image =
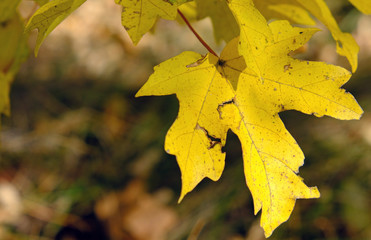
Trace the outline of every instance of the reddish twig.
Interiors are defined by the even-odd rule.
[[[187,19],[179,9],[177,10],[179,14],[189,28],[192,32],[197,38],[206,49],[212,54],[219,58],[219,57],[213,50],[202,38],[195,30],[191,25]]]

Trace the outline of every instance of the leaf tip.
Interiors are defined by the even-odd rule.
[[[36,46],[34,50],[34,56],[37,57],[38,57],[38,54],[40,46]]]
[[[189,191],[187,193],[184,189],[184,186],[182,186],[181,194],[180,195],[178,200],[178,204],[180,204],[184,198],[185,196]]]
[[[320,193],[317,187],[310,187],[309,189],[311,198],[320,198]]]
[[[24,28],[24,33],[28,33],[29,32],[33,29],[31,25],[31,24],[33,20],[34,14],[33,14],[29,20],[27,22]]]
[[[136,98],[144,96],[141,94],[141,89],[139,90],[138,91],[135,95],[135,99]]]
[[[269,231],[264,230],[264,234],[265,238],[268,238],[272,235],[273,231],[274,230],[272,230],[268,232]]]
[[[141,38],[142,37],[138,38],[131,37],[132,42],[134,46],[137,46],[141,39]]]
[[[184,197],[184,196],[181,195],[179,198],[177,203],[180,204]]]
[[[146,84],[144,84],[137,92],[135,95],[135,98],[146,96],[149,94],[146,94],[145,87],[146,89]]]

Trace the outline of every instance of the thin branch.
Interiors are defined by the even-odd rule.
[[[187,19],[179,9],[177,10],[179,14],[189,28],[192,32],[197,38],[206,49],[212,54],[219,58],[219,57],[213,50],[202,38],[195,30],[191,25]]]

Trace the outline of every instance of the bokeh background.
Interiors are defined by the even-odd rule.
[[[136,92],[152,72],[153,66],[186,50],[207,52],[185,26],[179,23],[160,20],[152,34],[147,34],[137,46],[133,46],[120,22],[121,8],[111,0],[89,0],[55,30],[42,45],[38,58],[31,56],[23,66],[13,85],[11,94],[12,116],[2,118],[0,173],[0,239],[77,240],[194,240],[199,239],[256,240],[265,239],[259,226],[260,214],[254,217],[252,199],[244,180],[240,144],[233,134],[228,134],[226,168],[219,182],[205,180],[178,205],[177,201],[181,188],[180,172],[174,156],[167,155],[163,149],[165,133],[177,116],[178,102],[174,96],[133,98]],[[361,48],[359,69],[344,87],[355,96],[365,112],[360,121],[340,121],[326,117],[318,118],[291,111],[280,114],[286,126],[298,142],[306,156],[305,165],[299,171],[308,186],[318,186],[322,198],[310,200],[298,200],[290,219],[276,230],[270,239],[371,239],[371,16],[360,15],[347,1],[328,1],[342,30],[352,33]],[[346,60],[336,54],[334,42],[325,30],[316,34],[300,57],[312,60],[321,60],[349,68]],[[215,50],[220,52],[224,45],[215,44],[209,18],[193,24],[195,28]],[[20,5],[25,16],[33,9],[32,1],[25,1]],[[34,47],[36,31],[29,45]]]

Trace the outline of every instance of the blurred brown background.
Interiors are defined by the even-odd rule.
[[[252,240],[264,239],[259,223],[259,216],[254,216],[251,196],[244,182],[240,144],[233,134],[228,135],[226,168],[219,182],[205,180],[178,205],[177,200],[181,187],[180,172],[174,156],[167,155],[163,149],[164,136],[177,115],[178,104],[175,96],[134,98],[136,92],[152,72],[153,66],[188,49],[202,53],[207,52],[186,27],[175,22],[159,21],[153,35],[147,33],[137,47],[133,46],[120,22],[120,7],[111,0],[89,0],[50,35],[42,46],[37,60],[32,55],[25,64],[13,85],[11,94],[12,114],[10,118],[3,117],[1,136],[0,187],[0,239],[117,240],[207,239]],[[342,29],[352,33],[361,47],[359,68],[345,88],[357,98],[365,113],[360,121],[341,121],[325,117],[320,119],[295,112],[286,112],[281,115],[287,127],[298,142],[306,156],[306,163],[299,171],[308,186],[318,186],[321,193],[321,199],[297,201],[293,214],[288,221],[275,230],[271,239],[371,239],[371,56],[371,16],[363,16],[346,1],[328,1]],[[336,54],[333,40],[326,30],[317,34],[310,42],[305,58],[330,62],[349,68],[345,59]],[[218,52],[223,48],[214,44],[210,20],[206,19],[193,25]],[[32,10],[32,1],[24,1],[20,7]]]

